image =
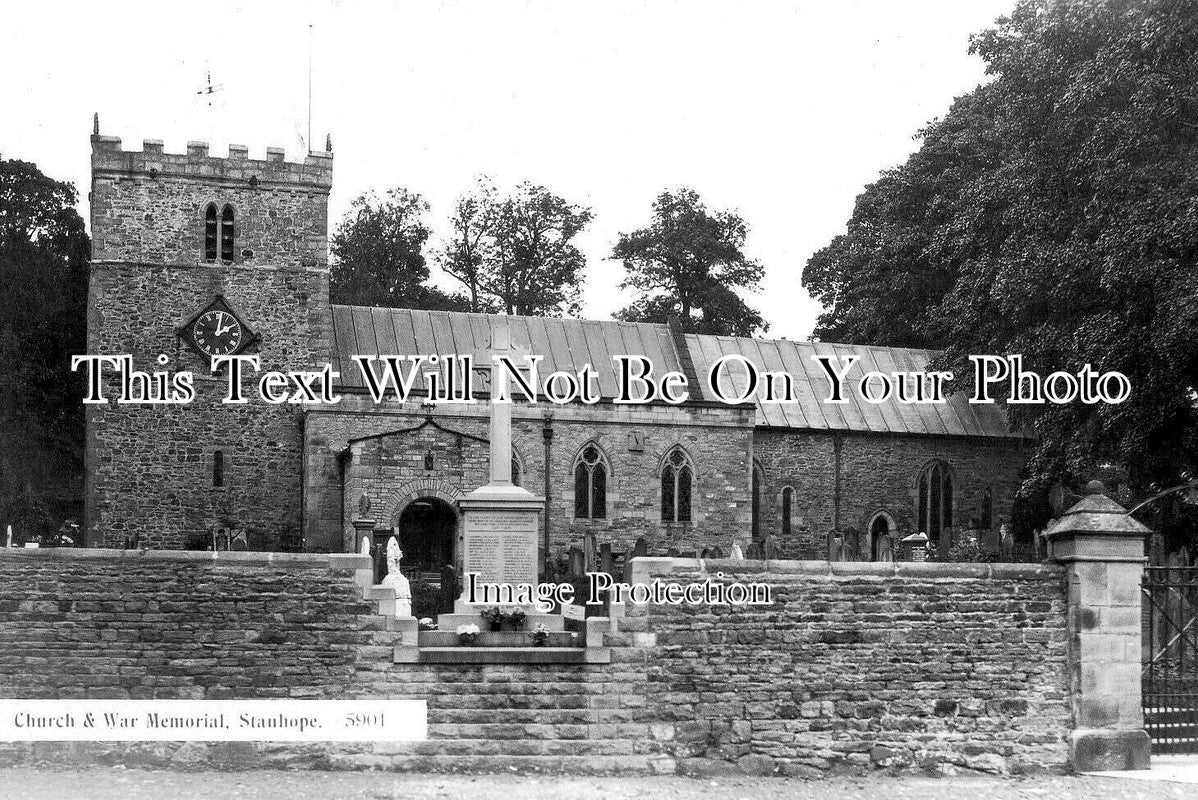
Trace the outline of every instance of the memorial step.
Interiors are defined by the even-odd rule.
[[[481,632],[488,632],[489,625],[481,618],[481,607],[478,612],[460,613],[448,613],[439,615],[437,621],[439,632],[455,633],[457,627],[465,625],[477,625]],[[551,631],[563,631],[565,627],[565,620],[561,615],[551,614],[529,613],[525,617],[524,627],[525,631],[533,631],[539,623],[544,625]]]
[[[510,632],[483,632],[478,635],[475,646],[486,647],[533,647],[533,633],[527,630]],[[420,631],[418,643],[422,647],[445,647],[460,646],[458,634],[449,630],[439,631]],[[565,631],[549,632],[546,647],[581,647],[584,643],[581,636]]]
[[[467,646],[437,647],[415,647],[397,646],[394,650],[394,663],[461,664],[538,664],[542,663],[573,664],[590,663],[588,649],[579,647],[489,647]],[[610,662],[610,652],[606,661]]]

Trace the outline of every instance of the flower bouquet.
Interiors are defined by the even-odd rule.
[[[480,634],[480,630],[478,626],[473,624],[461,625],[456,628],[459,644],[466,646],[471,646],[475,644]]]

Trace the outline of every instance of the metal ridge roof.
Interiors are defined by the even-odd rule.
[[[508,320],[513,344],[520,352],[544,356],[538,367],[541,378],[558,369],[576,372],[589,362],[597,374],[601,398],[615,397],[617,374],[612,358],[617,355],[644,355],[652,361],[655,375],[684,370],[669,326],[664,324],[494,315],[475,313],[332,305],[332,364],[341,374],[342,388],[365,389],[352,355],[427,354],[473,354],[477,368],[487,365],[490,334],[500,320]],[[824,402],[829,383],[821,367],[811,358],[816,355],[857,356],[861,359],[851,375],[858,377],[866,371],[926,371],[935,351],[814,342],[686,334],[680,339],[688,350],[705,399],[711,399],[705,384],[712,365],[722,356],[735,352],[756,365],[759,370],[784,371],[794,376],[795,403],[762,403],[758,387],[756,425],[774,428],[902,434],[1013,438],[1028,438],[1021,432],[1011,430],[1000,405],[972,405],[961,395],[951,395],[944,404],[867,403],[851,391],[842,405]],[[475,391],[489,389],[489,377],[482,370],[475,377]],[[721,385],[737,383],[737,376],[726,376]]]

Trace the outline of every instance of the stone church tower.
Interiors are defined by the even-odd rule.
[[[188,405],[121,405],[114,402],[87,406],[86,540],[93,546],[179,547],[198,544],[179,540],[180,531],[202,532],[228,528],[253,530],[255,550],[300,550],[303,423],[299,405],[222,405],[225,378],[211,374],[204,351],[258,353],[264,370],[310,369],[325,361],[331,345],[327,250],[328,196],[332,181],[332,154],[310,152],[301,164],[286,162],[282,149],[267,148],[265,160],[249,159],[246,147],[231,144],[227,158],[209,156],[207,143],[189,142],[186,155],[164,153],[161,141],[145,140],[142,151],[123,151],[119,138],[92,135],[91,223],[93,246],[88,318],[88,353],[132,356],[135,370],[194,371],[197,398]]]

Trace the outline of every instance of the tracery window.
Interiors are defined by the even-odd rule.
[[[575,519],[602,519],[606,517],[607,480],[609,473],[607,461],[601,449],[595,443],[589,443],[582,448],[576,458],[574,467],[575,503]]]
[[[692,496],[693,468],[689,455],[680,447],[675,447],[667,455],[663,462],[661,473],[661,510],[662,520],[668,522],[690,522],[692,518],[691,500]]]
[[[918,491],[918,518],[919,530],[927,535],[930,542],[939,543],[943,532],[953,526],[953,486],[952,477],[947,464],[941,461],[933,461],[925,467],[919,478]]]

